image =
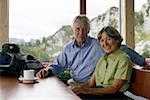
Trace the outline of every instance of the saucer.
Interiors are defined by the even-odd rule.
[[[33,83],[37,82],[37,79],[39,78],[35,77],[32,79],[26,79],[23,77],[19,77],[18,79],[24,83]]]

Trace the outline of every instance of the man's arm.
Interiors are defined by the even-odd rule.
[[[125,45],[121,45],[121,47],[120,48],[129,55],[129,56],[134,64],[141,66],[145,66],[146,65],[145,60],[145,58],[141,55],[137,53],[137,52],[130,48]]]
[[[63,50],[60,55],[59,55],[57,59],[57,63],[55,64],[51,64],[49,67],[41,69],[36,75],[38,78],[44,78],[50,76],[51,76],[57,73],[62,72],[67,68],[67,62],[65,52],[65,50]]]

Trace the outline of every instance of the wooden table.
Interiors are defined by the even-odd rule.
[[[56,77],[51,77],[43,79],[39,79],[37,83],[31,84],[25,84],[19,81],[17,78],[13,77],[0,76],[0,100],[80,100],[80,98],[75,94],[63,83]]]

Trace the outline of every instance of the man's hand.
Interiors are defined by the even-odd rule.
[[[49,74],[48,69],[49,68],[45,68],[43,69],[42,69],[35,75],[39,78],[43,78],[48,77]]]

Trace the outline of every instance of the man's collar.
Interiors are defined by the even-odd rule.
[[[86,40],[82,45],[81,47],[84,47],[82,46],[86,45],[90,44],[89,37],[90,39],[89,35]],[[73,40],[72,46],[74,47],[78,47],[76,41],[77,40]]]

